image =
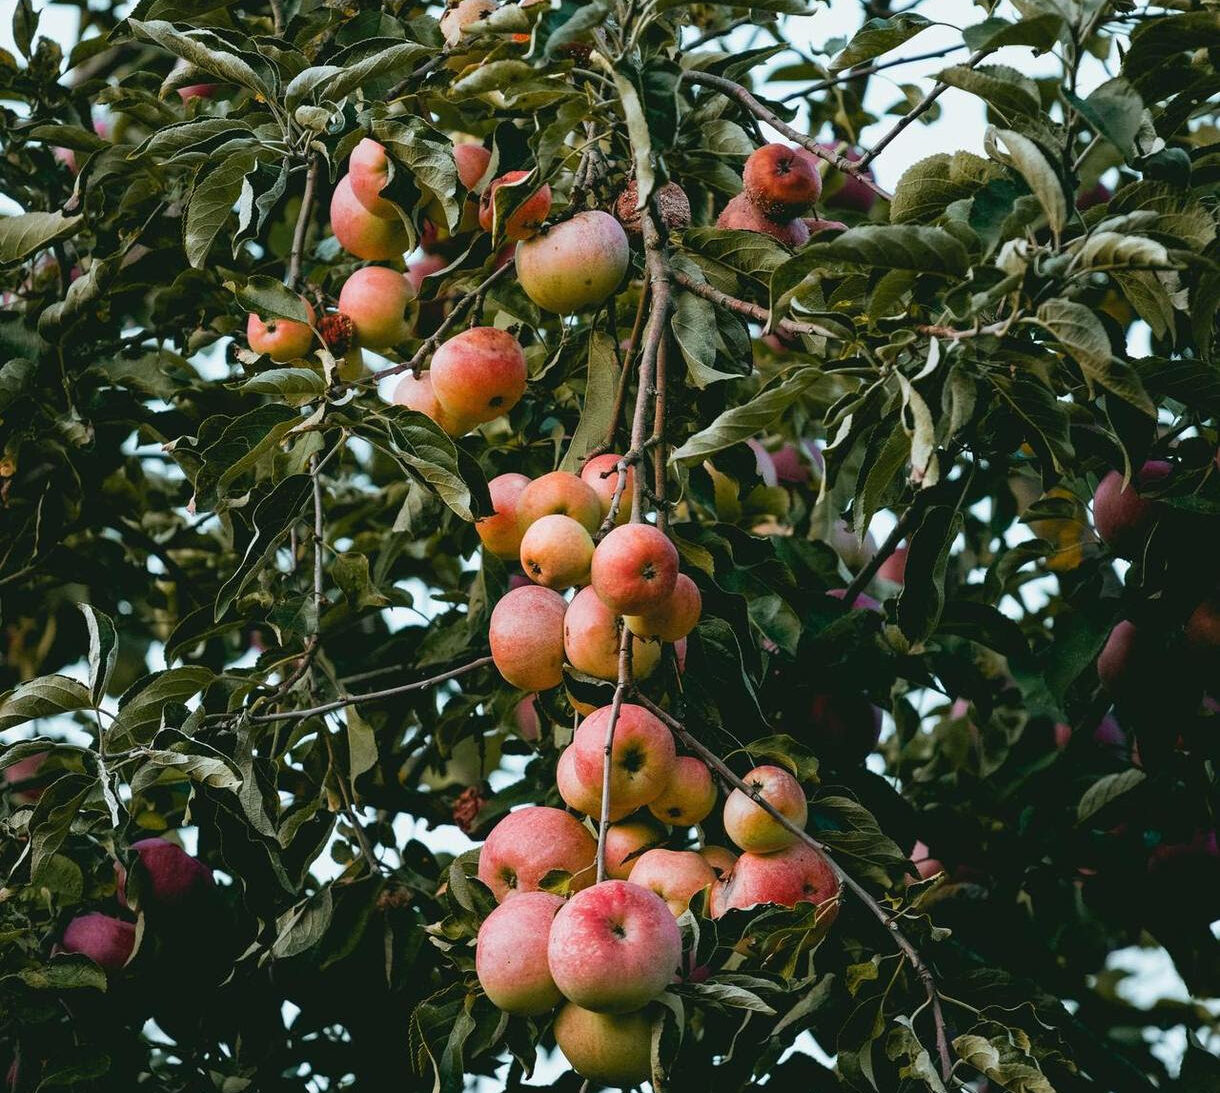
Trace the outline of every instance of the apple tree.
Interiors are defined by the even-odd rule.
[[[1210,0],[978,0],[965,27],[946,27],[941,0],[865,2],[840,38],[808,30],[818,0],[696,4],[665,0],[463,0],[445,9],[397,0],[106,0],[50,6],[14,0],[11,53],[0,52],[0,774],[0,1054],[9,1091],[558,1088],[1088,1091],[1216,1088],[1220,677],[1219,8]],[[1124,985],[1133,956],[1173,963],[1181,997],[1134,996]],[[937,119],[948,101],[987,118],[975,135]],[[918,130],[928,155],[899,171],[888,157]]]

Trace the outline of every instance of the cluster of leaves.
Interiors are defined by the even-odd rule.
[[[673,291],[661,470],[675,505],[670,530],[705,602],[681,678],[665,672],[652,691],[738,769],[765,755],[797,768],[811,790],[811,827],[921,950],[943,995],[955,1077],[942,1076],[925,984],[866,908],[847,895],[832,928],[810,908],[684,918],[693,973],[666,995],[655,1068],[710,1089],[834,1085],[824,1066],[790,1046],[812,1031],[850,1089],[945,1089],[954,1079],[1018,1090],[1167,1088],[1166,1068],[1144,1033],[1213,1020],[1192,1005],[1131,1006],[1106,958],[1152,934],[1199,996],[1220,990],[1220,964],[1198,892],[1157,890],[1147,852],[1216,824],[1216,722],[1199,701],[1203,675],[1148,681],[1148,699],[1120,712],[1128,745],[1098,748],[1097,653],[1117,617],[1149,617],[1176,650],[1183,618],[1209,589],[1208,549],[1220,509],[1216,73],[1220,10],[1204,2],[1170,14],[1117,0],[1035,0],[983,8],[931,88],[902,84],[896,125],[932,123],[946,87],[981,99],[990,123],[982,150],[936,153],[907,170],[891,195],[794,253],[764,235],[712,227],[767,120],[853,145],[868,125],[867,71],[929,26],[933,14],[872,4],[851,40],[812,45],[787,34],[798,0],[732,6],[597,1],[501,8],[459,46],[445,49],[435,10],[400,2],[356,5],[158,0],[80,7],[87,30],[66,58],[19,0],[13,30],[22,58],[0,57],[0,186],[25,212],[0,221],[0,598],[0,731],[34,725],[42,736],[0,751],[0,768],[45,752],[34,801],[10,795],[3,807],[0,1041],[17,1062],[16,1088],[307,1089],[354,1081],[453,1090],[512,1055],[517,1076],[550,1041],[546,1025],[506,1019],[477,991],[469,944],[490,906],[466,859],[434,854],[410,826],[462,823],[477,837],[517,803],[557,803],[553,769],[572,714],[562,693],[539,698],[540,738],[522,739],[515,694],[485,665],[434,687],[405,688],[483,657],[488,614],[510,574],[476,547],[490,476],[574,467],[607,436],[626,447],[615,395],[640,351],[620,347],[644,287],[643,256],[608,307],[567,321],[540,312],[509,276],[476,293],[472,317],[520,331],[532,382],[510,416],[456,443],[420,414],[388,405],[325,351],[313,367],[277,368],[234,346],[247,310],[300,319],[291,267],[321,310],[354,267],[325,229],[326,196],[362,135],[384,143],[393,168],[389,191],[413,240],[439,227],[447,266],[423,282],[428,306],[468,298],[494,268],[496,239],[459,231],[465,202],[446,132],[471,133],[493,150],[492,174],[523,167],[552,184],[558,209],[675,179],[690,197],[694,223],[663,241]],[[113,864],[141,834],[187,827],[221,877],[216,918],[188,934],[143,919],[136,957],[117,977],[52,949],[73,914],[114,904]],[[1059,541],[1013,538],[1019,518],[1039,529],[1075,514],[1108,469],[1131,470],[1153,454],[1176,465],[1166,504],[1184,518],[1123,575],[1092,541],[1065,567]],[[837,762],[811,730],[810,701],[825,690],[866,697],[892,714],[885,775]],[[909,539],[905,585],[875,614],[826,596],[859,573],[836,522],[862,530],[885,509]],[[824,466],[802,483],[765,482],[745,439],[824,444]],[[723,93],[763,69],[802,88],[798,102]],[[909,885],[904,862],[919,838],[946,864],[948,880]],[[990,57],[1010,46],[1063,61],[1055,75],[1036,79]],[[1191,1043],[1179,1088],[1216,1082],[1214,1059]],[[1089,57],[1114,73],[1086,96],[1076,80]],[[572,694],[600,704],[611,689],[573,676]],[[745,50],[722,45],[743,23],[757,32]],[[1055,723],[1079,727],[1064,750],[1053,745]],[[516,779],[493,794],[487,779],[500,766]],[[217,91],[179,99],[176,89],[207,82]]]

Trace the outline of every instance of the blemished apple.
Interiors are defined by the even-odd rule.
[[[551,927],[548,949],[548,964],[557,987],[566,999],[594,1012],[625,1013],[640,1009],[660,995],[672,980],[681,958],[682,946],[680,931],[664,900],[650,890],[625,881],[607,880],[575,893],[557,913]]]
[[[822,179],[810,153],[783,144],[771,143],[758,148],[748,157],[743,170],[743,184],[745,196],[770,220],[784,221],[801,216],[810,210],[821,194]]]
[[[543,309],[561,314],[569,314],[600,305],[617,290],[627,271],[630,259],[629,243],[623,228],[613,216],[601,210],[585,210],[517,244],[516,269],[519,284],[533,302]]]
[[[568,1003],[560,1010],[553,1027],[556,1044],[570,1065],[580,1076],[597,1083],[623,1089],[640,1085],[649,1079],[651,1071],[651,1044],[653,1013],[647,1009],[624,1014],[599,1013]]]
[[[479,928],[476,945],[476,973],[484,992],[492,1003],[504,1012],[517,1016],[540,1016],[564,1001],[550,973],[547,958],[548,939],[554,917],[565,901],[559,895],[538,891],[520,893],[493,910]]]
[[[534,479],[518,499],[518,518],[523,533],[532,524],[544,516],[554,514],[569,516],[581,524],[591,535],[597,532],[602,520],[601,502],[594,490],[577,475],[564,471],[553,471]]]
[[[414,285],[407,276],[389,268],[380,266],[367,266],[353,272],[341,288],[338,303],[339,311],[351,318],[360,346],[374,350],[390,348],[406,340],[411,332],[406,313],[417,295]]]
[[[437,399],[447,412],[463,420],[484,423],[511,411],[525,392],[528,375],[525,357],[520,343],[508,332],[492,327],[472,327],[450,338],[433,354],[430,371]]]
[[[381,218],[389,220],[398,218],[398,211],[395,205],[379,195],[389,179],[389,164],[384,146],[368,137],[358,144],[349,157],[348,174],[353,194],[368,211]]]
[[[701,615],[702,605],[701,595],[697,586],[687,575],[678,573],[673,591],[655,608],[643,614],[626,616],[625,625],[638,637],[669,642],[674,642],[687,636],[696,626]]]
[[[491,0],[458,0],[458,2],[448,4],[439,21],[441,31],[447,46],[451,49],[458,46],[464,36],[478,33],[478,23],[484,20],[495,10],[497,5]]]
[[[689,226],[691,222],[691,208],[688,196],[676,182],[669,181],[656,188],[651,196],[661,224],[666,231],[680,230]],[[642,231],[637,181],[633,178],[628,181],[616,200],[614,208],[615,214],[629,235],[638,236]]]
[[[442,406],[436,397],[430,372],[424,372],[417,378],[409,371],[404,373],[393,389],[392,402],[423,414],[431,419],[449,436],[460,436],[470,431],[474,425],[452,415]]]
[[[132,853],[138,858],[143,874],[140,890],[140,905],[164,908],[181,906],[215,885],[211,868],[168,839],[154,837],[138,841],[131,845]],[[121,906],[128,906],[127,891],[127,872],[121,864],[115,863],[116,895]]]
[[[249,346],[254,352],[267,355],[276,363],[285,363],[305,357],[315,345],[315,335],[312,327],[316,319],[314,308],[305,300],[309,319],[308,323],[279,318],[270,318],[264,321],[254,313],[248,315],[246,332]]]
[[[66,926],[59,946],[63,951],[85,955],[105,971],[115,971],[123,967],[129,960],[135,944],[135,924],[98,912],[91,912],[74,918]]]
[[[551,187],[544,183],[523,200],[509,215],[503,227],[503,237],[511,242],[518,242],[533,237],[538,232],[550,211],[552,200]],[[503,186],[514,186],[529,176],[530,171],[516,170],[507,173],[493,180],[484,191],[480,200],[478,217],[480,226],[486,231],[492,231],[495,209],[494,205],[496,191]]]
[[[673,591],[677,580],[679,560],[676,548],[664,533],[650,524],[632,523],[613,528],[595,548],[591,569],[592,585],[609,608],[619,614],[639,615],[658,607]]]
[[[699,854],[706,860],[718,877],[727,876],[732,870],[739,857],[726,847],[715,845],[706,845],[699,850]]]
[[[506,681],[523,691],[546,691],[562,682],[563,648],[563,617],[567,605],[562,595],[552,589],[532,585],[507,592],[493,608],[489,626],[489,644],[494,663]]]
[[[769,235],[789,248],[796,249],[809,241],[809,229],[802,219],[796,218],[783,222],[778,222],[768,218],[742,192],[728,202],[718,217],[716,223],[717,228],[751,231]]]
[[[611,879],[626,880],[642,852],[659,845],[667,837],[667,828],[650,818],[636,817],[614,823],[607,829],[605,843],[606,872]]]
[[[523,571],[535,583],[554,589],[565,589],[587,583],[594,546],[590,533],[577,521],[566,515],[552,514],[543,517],[531,524],[521,538],[520,560]]]
[[[1122,473],[1112,470],[1100,480],[1093,501],[1093,522],[1100,538],[1117,556],[1133,560],[1141,553],[1150,534],[1165,511],[1165,506],[1158,500],[1143,495],[1164,485],[1172,470],[1172,465],[1159,459],[1145,462],[1133,479],[1124,486]]]
[[[713,918],[721,918],[727,911],[746,909],[761,904],[774,904],[791,908],[802,902],[818,904],[839,896],[840,883],[825,856],[803,843],[797,843],[769,854],[744,853],[738,858],[731,872],[713,887],[709,901],[709,912]]]
[[[616,469],[621,456],[607,453],[593,457],[585,462],[581,470],[580,478],[591,486],[602,502],[603,521],[609,513],[618,483],[619,476]],[[630,499],[634,484],[635,471],[633,467],[627,467],[624,487],[616,514],[616,524],[626,523],[630,517]]]
[[[399,258],[410,248],[410,235],[399,217],[390,218],[380,217],[366,208],[353,193],[350,175],[345,175],[336,186],[331,200],[330,211],[331,228],[340,245],[355,257],[371,261],[379,261]]]
[[[763,854],[780,850],[796,842],[797,837],[741,789],[734,789],[726,801],[723,818],[725,832],[733,842],[744,851]],[[742,780],[753,789],[774,809],[798,827],[803,828],[808,816],[806,797],[800,784],[792,774],[782,768],[771,765],[762,765],[749,772]]]
[[[679,756],[676,761],[673,775],[661,794],[648,805],[649,811],[662,822],[677,827],[690,827],[701,823],[712,812],[717,800],[717,791],[709,769],[703,761],[693,756]]]
[[[569,604],[564,622],[565,651],[569,663],[580,672],[605,680],[617,680],[620,643],[619,619],[602,601],[590,586],[580,590]],[[651,675],[660,661],[661,651],[659,645],[632,638],[632,671],[635,678],[644,679]]]
[[[646,851],[636,862],[628,878],[630,882],[651,890],[664,900],[672,914],[677,917],[686,911],[693,896],[716,882],[717,876],[710,863],[694,851],[677,851],[657,848]]]
[[[611,756],[611,802],[623,815],[649,804],[661,794],[672,778],[676,763],[676,753],[672,736],[667,727],[642,706],[623,702],[616,721]],[[601,786],[606,733],[613,714],[613,706],[604,706],[585,718],[577,729],[571,746],[575,753],[575,770],[584,782]]]
[[[579,820],[561,809],[532,805],[509,813],[494,827],[481,848],[477,876],[501,902],[523,893],[539,890],[541,881],[549,873],[561,870],[571,875],[571,890],[580,890],[595,882],[596,841]]]
[[[488,482],[489,493],[494,511],[493,515],[479,519],[474,526],[485,549],[501,559],[518,559],[521,550],[522,529],[518,523],[517,503],[521,494],[530,483],[530,479],[525,475],[511,472],[496,476]]]

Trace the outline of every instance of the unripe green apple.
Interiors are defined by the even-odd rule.
[[[568,1002],[559,1012],[553,1028],[557,1046],[571,1066],[580,1076],[597,1083],[625,1089],[643,1084],[649,1079],[651,1071],[651,1034],[653,1015],[650,1009],[620,1015],[596,1013]]]

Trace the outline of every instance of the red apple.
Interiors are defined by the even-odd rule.
[[[105,971],[115,971],[123,967],[129,960],[135,944],[135,925],[96,911],[75,917],[70,921],[64,931],[60,946],[64,952],[84,954]]]
[[[601,502],[594,490],[577,475],[564,471],[552,471],[534,480],[518,499],[518,518],[522,532],[543,516],[557,514],[569,516],[578,521],[591,535],[597,532],[602,519]]]
[[[648,805],[649,811],[660,820],[675,827],[690,827],[701,823],[712,812],[717,800],[717,791],[709,769],[703,761],[694,756],[678,756],[673,775],[661,794]]]
[[[699,850],[700,855],[705,859],[719,878],[726,876],[731,872],[739,857],[728,849],[717,845],[706,845]]]
[[[492,478],[488,483],[494,514],[476,521],[475,527],[484,548],[501,559],[517,559],[520,553],[522,530],[518,522],[517,506],[520,495],[530,483],[530,479],[523,474],[507,473]]]
[[[590,534],[579,522],[568,516],[554,514],[543,517],[531,524],[521,538],[520,561],[523,570],[532,581],[550,588],[563,589],[587,583],[594,545]]]
[[[549,185],[543,184],[512,211],[504,225],[503,237],[512,242],[530,239],[539,231],[551,208],[552,196]],[[489,233],[493,227],[495,194],[500,187],[517,185],[529,175],[530,171],[516,170],[507,173],[492,181],[484,191],[480,201],[478,217],[480,226]]]
[[[387,267],[367,266],[353,272],[343,284],[339,297],[339,311],[351,318],[360,346],[374,350],[381,350],[398,345],[406,340],[411,333],[406,314],[416,296],[416,291],[409,277]]]
[[[642,638],[673,642],[686,637],[696,626],[701,615],[701,595],[695,583],[686,575],[679,573],[673,590],[668,597],[654,608],[643,614],[626,616],[625,623],[632,633]]]
[[[642,706],[623,702],[616,721],[611,756],[611,802],[622,815],[649,804],[661,794],[672,779],[676,766],[676,755],[672,735],[663,723]],[[584,783],[601,786],[606,734],[612,717],[612,706],[604,706],[583,720],[576,732],[571,746],[575,753],[574,768]]]
[[[627,271],[630,259],[630,249],[626,234],[614,216],[600,210],[586,210],[551,226],[517,245],[516,270],[521,289],[542,309],[562,314],[569,314],[600,305],[617,290]]]
[[[587,460],[581,470],[580,478],[591,486],[602,502],[603,519],[608,516],[618,482],[619,476],[616,469],[621,456],[608,453],[599,455]],[[616,524],[626,523],[630,519],[631,503],[631,496],[634,485],[635,469],[628,466],[626,473],[626,481],[616,514]]]
[[[725,832],[733,842],[743,850],[759,854],[774,852],[795,843],[798,837],[783,826],[748,795],[739,789],[734,789],[725,803],[723,818]],[[803,828],[807,820],[807,802],[801,785],[787,770],[771,765],[762,765],[749,772],[742,781],[760,793],[762,799],[796,826]]]
[[[620,640],[619,618],[609,610],[591,587],[585,587],[578,592],[568,607],[564,622],[565,649],[568,662],[580,672],[609,681],[617,680]],[[632,638],[632,673],[635,678],[644,679],[652,674],[660,660],[660,645]],[[544,517],[543,519],[568,519],[564,517]]]
[[[436,397],[430,372],[424,372],[417,378],[409,371],[404,373],[394,388],[392,402],[423,414],[431,419],[449,436],[460,436],[470,431],[474,424],[450,414],[440,403]]]
[[[504,1012],[518,1016],[540,1016],[564,1001],[550,973],[547,958],[548,941],[553,919],[565,901],[561,896],[539,891],[520,893],[491,912],[479,928],[476,947],[476,972],[480,983],[489,1000]]]
[[[665,839],[667,832],[666,828],[650,818],[637,818],[614,823],[607,829],[605,843],[606,872],[611,879],[626,880],[643,851],[658,845]]]
[[[214,885],[213,873],[209,867],[169,840],[155,837],[134,842],[130,848],[144,870],[140,890],[141,906],[152,906],[162,908],[177,907],[185,904]],[[121,906],[128,906],[126,894],[126,869],[116,862],[116,896]]]
[[[458,418],[479,423],[488,422],[510,411],[525,393],[527,379],[526,360],[520,343],[508,332],[492,327],[473,327],[447,340],[433,355],[430,372],[436,397],[446,411]]]
[[[629,877],[630,883],[649,889],[662,898],[676,918],[686,911],[693,896],[716,882],[717,875],[710,864],[696,852],[653,849],[644,853],[637,861]]]
[[[650,524],[634,523],[613,528],[597,546],[594,552],[591,570],[592,585],[609,608],[619,614],[630,615],[644,614],[660,606],[672,593],[677,581],[679,560],[676,548],[664,533]]]
[[[780,223],[767,218],[743,193],[731,199],[717,218],[716,227],[724,229],[746,230],[770,235],[784,245],[794,249],[804,245],[809,239],[809,229],[802,219],[796,218]]]
[[[335,188],[330,205],[331,230],[342,247],[357,258],[373,261],[396,259],[409,249],[410,239],[407,229],[397,215],[393,218],[381,217],[368,210],[354,194],[350,175],[345,175]]]
[[[721,917],[730,910],[746,909],[764,903],[775,904],[791,908],[802,902],[819,903],[839,897],[840,883],[825,856],[803,843],[796,843],[780,851],[768,854],[744,853],[737,860],[731,873],[713,887],[708,908],[713,918]]]
[[[399,213],[394,204],[379,196],[389,178],[389,164],[384,146],[366,137],[356,147],[349,158],[348,173],[353,194],[368,211],[380,218],[397,221]]]
[[[563,619],[567,605],[560,593],[533,584],[507,592],[496,604],[491,616],[489,628],[490,649],[495,665],[507,682],[523,691],[545,691],[562,682],[563,648]]]
[[[283,363],[299,359],[307,355],[314,346],[315,337],[312,325],[315,321],[315,313],[312,307],[305,301],[309,319],[308,323],[273,317],[264,321],[254,313],[249,314],[247,322],[247,342],[254,352],[270,356],[274,362]]]
[[[744,195],[770,220],[785,221],[805,214],[820,197],[822,187],[820,175],[809,154],[787,145],[772,143],[755,150],[747,159],[743,172]]]
[[[1148,537],[1165,510],[1163,503],[1143,495],[1162,485],[1172,472],[1172,465],[1165,461],[1155,460],[1145,463],[1130,482],[1124,487],[1121,473],[1113,470],[1101,479],[1094,496],[1093,507],[1094,524],[1101,539],[1119,557],[1133,559],[1141,554]]]
[[[572,890],[581,890],[595,881],[596,841],[580,821],[563,810],[544,806],[527,806],[505,815],[490,833],[479,852],[478,877],[502,902],[521,893],[539,890],[540,883],[549,872],[562,871],[570,874]]]

